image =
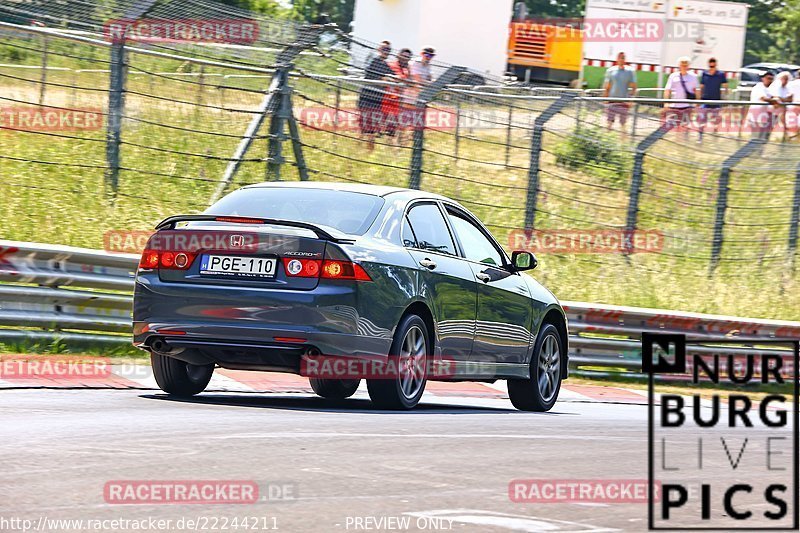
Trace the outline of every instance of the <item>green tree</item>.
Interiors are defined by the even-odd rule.
[[[282,6],[278,0],[217,0],[224,4],[235,6],[253,12],[275,17],[287,16],[288,12],[286,8]]]
[[[563,17],[572,18],[584,16],[585,6],[585,0],[524,0],[528,10],[528,15],[530,18],[551,17]]]
[[[800,60],[800,0],[783,0],[773,12],[776,22],[773,27],[773,31],[774,39],[767,55],[771,59],[782,62],[797,64]]]
[[[318,23],[323,21],[323,16],[327,15],[330,22],[337,24],[342,30],[349,31],[354,16],[355,0],[294,0],[292,10],[295,17],[301,20]]]

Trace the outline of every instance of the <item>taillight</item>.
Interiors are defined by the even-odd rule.
[[[322,266],[322,277],[328,279],[366,281],[372,281],[370,277],[366,272],[359,264],[345,261],[325,260]]]
[[[319,277],[322,261],[309,259],[297,259],[283,258],[284,270],[289,277]]]
[[[197,254],[192,252],[172,251],[161,251],[149,249],[145,249],[140,260],[139,268],[151,270],[160,268],[162,269],[185,270],[191,266]]]
[[[308,259],[297,259],[283,258],[284,269],[288,277],[320,277],[326,279],[348,280],[361,281],[373,281],[360,265],[348,261],[328,260],[323,261]]]

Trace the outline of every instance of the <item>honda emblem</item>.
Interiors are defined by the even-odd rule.
[[[244,236],[242,235],[231,235],[230,238],[230,246],[233,248],[240,248],[244,247]]]

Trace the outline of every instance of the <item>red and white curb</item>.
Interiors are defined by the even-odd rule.
[[[40,388],[55,389],[124,389],[159,390],[148,364],[110,365],[110,371],[99,375],[58,377],[54,376],[1,376],[0,389]],[[277,393],[313,394],[307,378],[292,374],[216,369],[207,390],[209,392]],[[608,386],[575,384],[565,381],[562,386],[559,401],[614,403],[645,405],[647,401],[647,391]],[[508,399],[506,381],[498,381],[492,384],[471,382],[434,382],[426,384],[426,394],[438,397],[500,399]],[[366,386],[363,380],[356,396],[366,395]]]

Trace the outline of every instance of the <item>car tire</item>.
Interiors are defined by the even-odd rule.
[[[151,363],[155,379],[160,389],[169,394],[182,397],[189,397],[203,392],[209,383],[214,371],[214,365],[193,365],[167,356],[151,353]]]
[[[314,392],[319,396],[328,399],[345,399],[351,397],[357,390],[360,384],[360,379],[345,380],[335,379],[309,378],[310,385]]]
[[[410,314],[402,319],[396,330],[390,351],[388,368],[398,369],[391,376],[387,376],[383,379],[367,379],[367,386],[370,398],[377,407],[389,409],[412,409],[417,405],[424,392],[427,380],[427,374],[430,352],[430,334],[425,323],[418,315]]]
[[[540,331],[534,349],[530,365],[530,378],[521,380],[508,380],[508,391],[510,399],[515,408],[524,411],[546,412],[552,408],[557,400],[563,376],[564,349],[560,333],[554,325],[545,322]]]

